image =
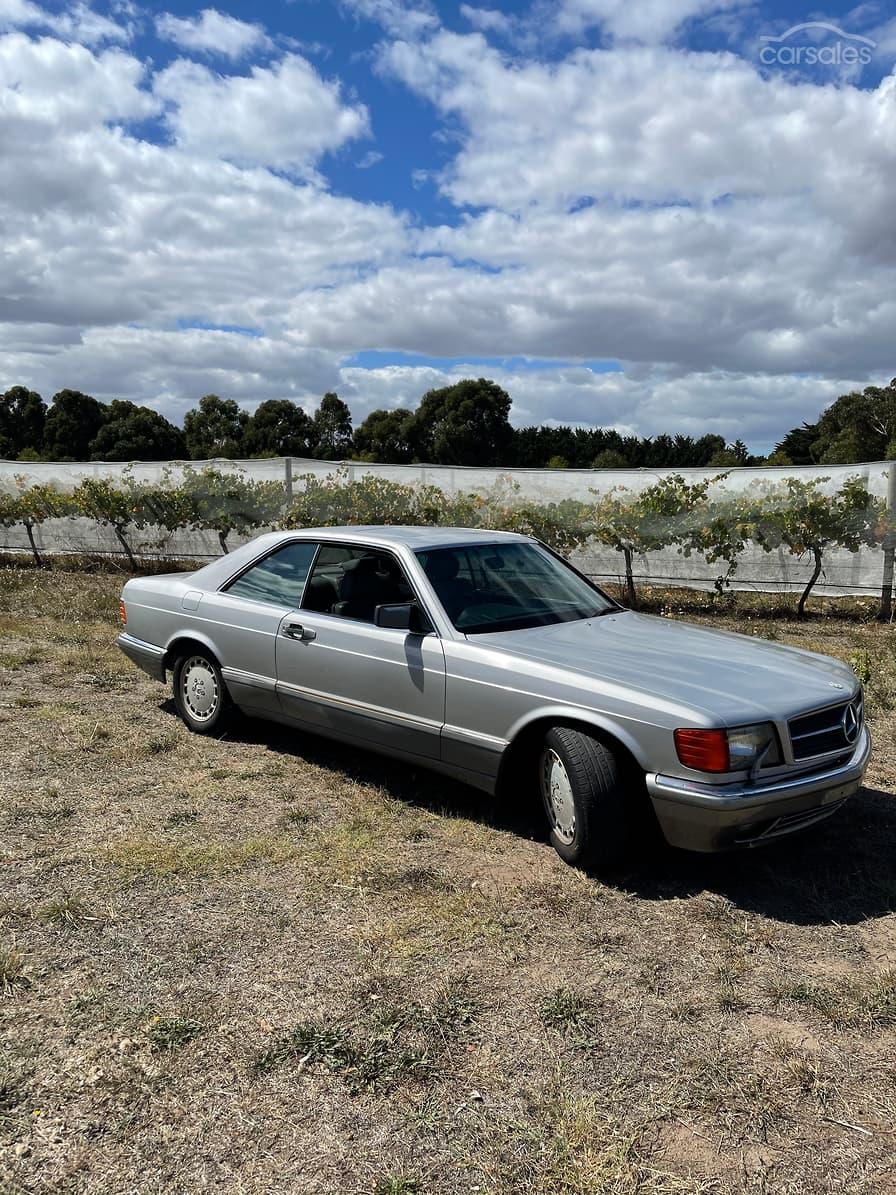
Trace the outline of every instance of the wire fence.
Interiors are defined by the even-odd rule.
[[[821,504],[836,505],[855,478],[877,513],[896,520],[896,468],[891,461],[831,466],[653,470],[512,469],[317,461],[297,457],[197,462],[36,462],[0,461],[0,493],[13,493],[44,485],[66,495],[88,479],[144,486],[177,486],[210,470],[220,475],[278,486],[284,510],[313,482],[350,486],[363,480],[416,488],[433,487],[448,497],[501,494],[504,502],[569,511],[572,519],[584,503],[609,510],[614,498],[628,503],[655,490],[671,477],[680,478],[687,492],[705,485],[707,497],[699,517],[708,522],[724,508],[727,518],[737,520],[739,505],[752,495],[765,495],[780,508],[792,481],[797,490],[809,483]],[[833,543],[826,550],[816,592],[832,595],[877,595],[892,590],[893,535],[884,533],[852,545],[855,551]],[[816,564],[811,551],[796,552],[793,545],[748,537],[739,549],[736,569],[729,577],[731,588],[775,592],[797,591],[805,586]],[[682,550],[683,539],[657,534],[636,548],[630,559],[632,575],[641,583],[711,589],[719,579],[719,564],[697,550]],[[41,553],[125,554],[113,525],[71,512],[64,517],[44,519],[29,530]],[[221,553],[223,540],[214,528],[186,521],[184,526],[170,527],[149,523],[130,533],[131,547],[137,557],[206,559]],[[624,581],[624,560],[618,548],[590,534],[569,554],[579,569],[604,581]],[[0,530],[2,551],[31,551],[32,545],[26,527],[10,522]],[[232,547],[262,530],[261,524],[230,528],[226,546]],[[654,512],[652,529],[681,517],[673,502]],[[368,521],[395,521],[376,516]]]

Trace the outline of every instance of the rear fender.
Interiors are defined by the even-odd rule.
[[[222,666],[224,662],[221,652],[211,638],[204,631],[191,631],[189,632],[179,631],[171,636],[165,646],[165,667],[170,670],[173,666],[175,659],[181,654],[180,645],[197,644],[207,649]]]

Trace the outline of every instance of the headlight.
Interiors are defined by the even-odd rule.
[[[695,770],[710,772],[724,772],[748,770],[760,761],[771,764],[781,762],[776,731],[771,722],[730,729],[695,729],[683,728],[675,730],[674,739],[679,760],[686,766]]]
[[[777,755],[777,738],[774,726],[769,722],[728,730],[727,734],[731,764],[731,770],[739,770],[751,767],[759,756],[768,748],[768,753],[765,758],[765,762],[779,762]]]

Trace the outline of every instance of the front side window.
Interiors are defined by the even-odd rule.
[[[304,609],[372,623],[376,607],[381,604],[404,603],[414,600],[414,593],[397,561],[390,553],[376,549],[335,544],[322,546],[307,584],[302,605]]]
[[[318,545],[311,541],[295,541],[276,550],[235,579],[225,590],[232,595],[295,609],[300,604],[306,579]]]
[[[447,614],[457,629],[469,634],[511,630],[595,617],[619,608],[614,602],[562,561],[536,543],[512,542],[426,550],[417,554],[423,568]]]

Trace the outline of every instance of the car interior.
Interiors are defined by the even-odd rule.
[[[375,608],[382,604],[403,603],[413,600],[414,594],[399,565],[389,553],[366,548],[352,548],[335,545],[324,545],[321,549],[310,578],[306,584],[302,602],[302,609],[373,623]]]

